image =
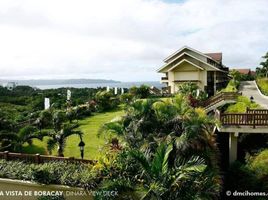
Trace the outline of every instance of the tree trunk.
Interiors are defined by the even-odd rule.
[[[62,145],[59,145],[58,150],[58,156],[60,157],[64,157],[63,150],[63,149]]]

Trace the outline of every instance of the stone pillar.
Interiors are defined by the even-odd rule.
[[[240,133],[229,133],[229,164],[230,164],[237,160],[237,146],[238,134]]]

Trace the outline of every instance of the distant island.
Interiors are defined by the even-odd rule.
[[[101,79],[33,79],[31,80],[0,80],[0,83],[3,84],[10,82],[14,82],[19,85],[33,85],[37,86],[40,85],[56,85],[75,84],[89,84],[108,83],[121,83],[120,81]]]

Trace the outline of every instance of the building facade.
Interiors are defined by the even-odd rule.
[[[176,93],[180,84],[187,82],[192,82],[197,84],[201,90],[207,92],[209,96],[214,95],[217,90],[224,88],[227,84],[229,79],[228,75],[229,69],[222,64],[222,53],[202,53],[196,50],[186,46],[172,54],[164,60],[165,64],[161,68],[156,71],[159,73],[163,73],[164,77],[161,78],[161,82],[167,85],[163,89],[172,94]]]

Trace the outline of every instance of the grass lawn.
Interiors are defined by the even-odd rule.
[[[268,95],[268,79],[266,78],[261,78],[263,79],[259,79],[256,81],[260,89],[264,95]]]
[[[118,110],[116,111],[112,111],[104,113],[98,113],[92,116],[79,121],[80,126],[79,128],[84,134],[83,139],[86,145],[85,147],[84,156],[85,159],[95,159],[99,156],[100,148],[105,144],[106,140],[103,135],[98,139],[97,134],[99,129],[104,123],[108,122],[114,118],[123,114],[123,110]],[[73,157],[80,158],[80,151],[78,145],[80,141],[79,136],[74,135],[67,138],[66,146],[64,152],[64,157]],[[42,141],[37,140],[33,140],[33,145],[29,146],[30,145],[25,145],[22,152],[29,153],[34,153],[47,154],[46,149],[46,142],[47,138]],[[54,150],[52,155],[57,155],[56,150]]]

